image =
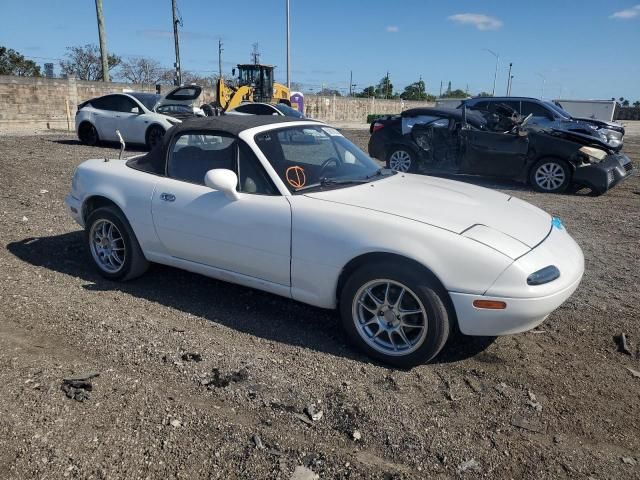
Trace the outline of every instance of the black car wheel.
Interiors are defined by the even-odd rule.
[[[128,222],[120,210],[115,207],[108,206],[99,208],[90,213],[86,221],[85,236],[88,248],[94,263],[98,271],[102,276],[111,280],[128,280],[141,275],[148,269],[148,263],[134,234]]]
[[[553,193],[560,193],[565,191],[571,182],[571,170],[567,162],[559,159],[551,158],[544,158],[535,163],[530,171],[529,180],[533,188],[538,192]]]
[[[90,123],[86,122],[81,124],[78,131],[78,135],[81,142],[85,144],[91,146],[96,146],[99,142],[99,136],[95,126]]]
[[[152,149],[161,142],[165,132],[163,128],[157,125],[153,125],[148,129],[146,137],[146,143],[147,147],[151,150]]]
[[[444,303],[443,294],[431,281],[419,272],[395,262],[382,262],[363,266],[352,274],[343,287],[340,299],[340,312],[343,326],[350,340],[368,355],[386,363],[403,368],[407,368],[430,361],[441,351],[449,335],[450,327],[449,315]]]
[[[391,169],[398,172],[416,172],[415,157],[413,152],[406,148],[402,147],[393,147],[387,157],[387,168]]]

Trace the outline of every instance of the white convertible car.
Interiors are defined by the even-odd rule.
[[[339,310],[347,335],[370,356],[404,368],[430,360],[442,349],[450,333],[456,329],[467,335],[504,335],[526,331],[538,325],[577,289],[585,268],[582,252],[558,219],[514,197],[465,183],[385,170],[334,129],[320,122],[265,116],[224,116],[189,120],[169,130],[158,149],[126,160],[89,159],[77,168],[66,203],[74,219],[85,228],[87,245],[98,271],[108,279],[125,280],[140,276],[153,261],[266,291],[320,307]]]

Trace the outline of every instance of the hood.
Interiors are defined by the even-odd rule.
[[[533,131],[539,134],[545,134],[557,137],[577,143],[581,145],[595,145],[607,151],[615,150],[614,146],[610,145],[605,137],[594,130],[589,134],[583,132],[587,131],[578,131],[571,129],[573,123],[555,122],[542,123],[536,122],[527,124],[525,129],[529,131]]]
[[[461,234],[475,225],[483,225],[508,236],[531,248],[540,243],[547,235],[551,228],[551,216],[534,206],[516,198],[492,190],[461,182],[419,175],[405,174],[397,174],[391,177],[367,184],[322,192],[316,192],[305,194],[309,197],[377,211],[405,218],[437,227]]]
[[[624,128],[621,124],[614,122],[597,119],[588,118],[580,117],[572,117],[573,120],[580,122],[589,123],[597,126],[601,128],[605,128],[617,131],[622,133],[624,132]]]

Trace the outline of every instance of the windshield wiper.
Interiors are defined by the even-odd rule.
[[[295,192],[299,192],[311,189],[320,187],[338,185],[361,184],[369,182],[369,178],[351,179],[343,179],[327,177],[323,177],[319,182],[312,184],[304,186],[295,190]]]
[[[365,179],[370,179],[379,176],[384,176],[391,175],[395,173],[392,169],[381,167],[372,174],[366,176]]]

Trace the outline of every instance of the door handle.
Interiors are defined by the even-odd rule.
[[[168,193],[161,193],[160,198],[160,199],[164,201],[171,202],[175,201],[176,198],[174,194]]]

